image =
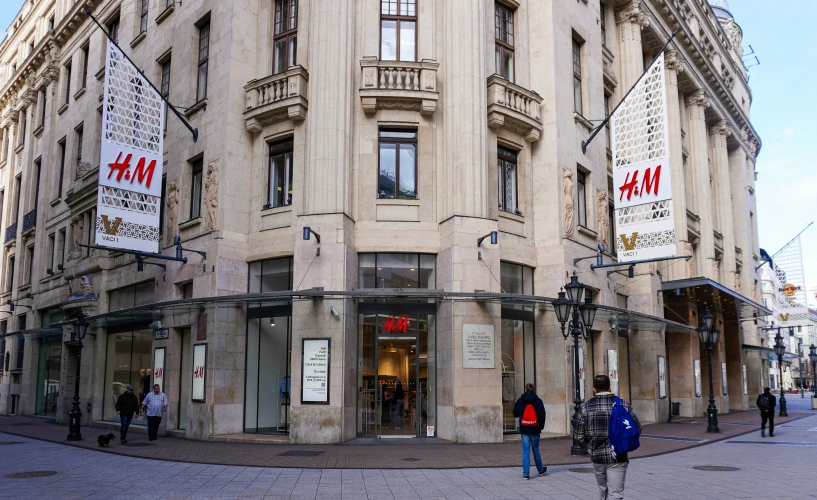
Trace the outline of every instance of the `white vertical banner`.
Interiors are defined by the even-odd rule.
[[[742,364],[743,384],[743,393],[744,395],[748,395],[748,388],[747,369],[745,363],[743,366]]]
[[[669,153],[667,103],[663,52],[650,67],[610,120],[612,141],[614,197],[616,217],[616,246],[619,258],[622,262],[635,260],[667,257],[676,255],[676,238],[673,216],[672,193]]]
[[[702,394],[701,385],[701,364],[699,359],[694,359],[694,376],[695,396],[699,398]]]
[[[165,386],[163,382],[164,374],[165,357],[165,353],[166,349],[163,347],[154,349],[153,376],[153,384],[159,384],[161,390],[164,391],[165,390]]]
[[[666,372],[666,361],[665,356],[658,356],[658,379],[659,395],[659,399],[663,399],[667,397]]]
[[[618,355],[617,350],[607,350],[608,371],[608,375],[610,379],[611,383],[611,390],[614,394],[619,395],[619,384],[618,361]]]
[[[159,218],[161,199],[164,105],[160,96],[115,46],[108,39],[106,55],[97,214],[95,224],[96,242],[104,246],[156,253],[159,249]]]
[[[194,344],[193,364],[192,391],[191,398],[193,402],[205,402],[206,361],[207,349],[207,344]]]
[[[724,396],[728,395],[727,372],[727,366],[725,362],[723,362],[721,366],[722,378],[722,395],[725,395]]]

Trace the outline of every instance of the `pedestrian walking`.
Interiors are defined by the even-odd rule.
[[[535,464],[539,475],[544,475],[548,469],[543,465],[539,448],[540,434],[545,425],[546,413],[543,402],[536,394],[534,384],[528,382],[525,387],[525,392],[516,402],[513,409],[513,416],[519,419],[519,429],[522,441],[522,457],[523,479],[530,480],[530,453],[533,452]]]
[[[404,416],[403,418],[405,401],[404,402],[405,392],[402,383],[398,377],[395,388],[394,393],[395,429],[402,429],[404,424]]]
[[[766,426],[768,420],[769,432],[769,436],[774,438],[774,411],[777,401],[775,396],[770,391],[770,387],[765,387],[763,393],[758,396],[756,404],[760,411],[761,415],[761,435],[764,439],[766,436]]]
[[[158,430],[162,417],[163,413],[167,411],[168,405],[168,400],[165,394],[161,392],[159,384],[153,384],[153,391],[147,394],[142,404],[142,410],[146,413],[148,424],[148,430],[149,442],[157,439]]]
[[[634,424],[640,435],[641,425],[629,402],[619,398],[611,392],[610,378],[605,375],[597,375],[593,381],[594,396],[582,407],[579,419],[574,430],[573,438],[583,445],[590,456],[600,492],[600,500],[623,499],[624,484],[629,460],[626,450],[616,452],[611,445],[611,437],[610,433],[611,415],[616,407],[623,408],[632,419],[626,418],[622,421],[629,428]],[[620,437],[612,436],[617,442]]]
[[[118,398],[115,405],[116,411],[120,418],[120,441],[123,445],[128,442],[126,438],[129,426],[132,420],[133,416],[139,412],[139,402],[133,391],[134,387],[129,384],[126,389]]]

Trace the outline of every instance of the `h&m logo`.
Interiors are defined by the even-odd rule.
[[[109,220],[108,215],[101,215],[102,220],[105,233],[109,235],[117,235],[119,227],[122,221],[122,217],[116,217],[112,224]]]
[[[623,245],[625,250],[630,251],[634,250],[635,248],[638,236],[638,232],[632,232],[630,239],[627,238],[626,234],[621,234],[620,239]]]
[[[789,318],[790,313],[781,313],[780,312],[779,317],[782,322],[786,322],[790,319]]]

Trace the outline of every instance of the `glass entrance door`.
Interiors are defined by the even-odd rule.
[[[35,412],[38,415],[47,415],[52,416],[56,415],[60,378],[62,346],[62,336],[56,336],[44,340],[40,347],[38,365],[37,398]]]
[[[418,399],[419,380],[417,336],[378,336],[377,344],[375,384],[376,389],[374,418],[378,437],[415,437],[419,434],[417,412],[421,403]]]

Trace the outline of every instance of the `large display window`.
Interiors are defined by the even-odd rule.
[[[39,353],[37,379],[37,396],[35,408],[35,414],[40,415],[56,416],[57,400],[59,396],[62,349],[62,335],[56,335],[42,338]]]

